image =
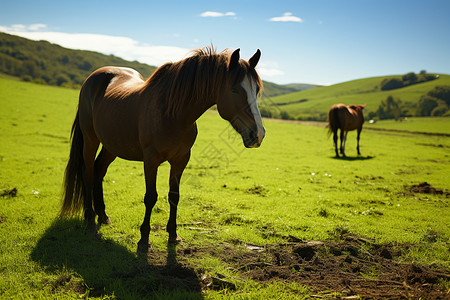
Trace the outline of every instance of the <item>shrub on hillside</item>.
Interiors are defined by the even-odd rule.
[[[418,79],[418,77],[413,71],[402,76],[402,80],[404,85],[409,85],[417,83]]]
[[[404,86],[403,82],[401,79],[397,78],[390,78],[388,79],[384,79],[382,82],[380,87],[382,91],[390,90],[400,88]]]
[[[418,75],[413,72],[408,73],[402,76],[401,78],[397,77],[390,78],[386,78],[381,82],[380,89],[383,91],[396,89],[404,87],[415,84],[433,80],[437,78],[435,75],[424,73],[427,72],[423,70],[419,75]]]
[[[388,96],[386,100],[381,102],[375,114],[380,120],[385,119],[393,119],[398,120],[399,118],[404,116],[402,113],[401,104],[402,106],[402,101],[391,96]]]
[[[416,115],[419,116],[430,116],[432,111],[438,106],[438,99],[435,98],[428,95],[424,95],[419,99]]]
[[[440,102],[431,112],[431,116],[441,116],[445,115],[445,113],[449,110],[449,106],[443,102]]]
[[[432,90],[430,91],[426,94],[437,99],[443,100],[447,105],[450,105],[450,86],[437,86]]]

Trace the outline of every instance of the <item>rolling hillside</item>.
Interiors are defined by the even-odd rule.
[[[132,62],[110,55],[105,55],[95,52],[69,49],[44,41],[34,41],[20,37],[0,32],[0,73],[18,77],[25,81],[30,81],[43,84],[53,85],[78,88],[89,74],[96,69],[102,66],[108,65],[125,66],[131,67],[137,70],[144,76],[149,76],[156,68],[136,61]]]
[[[450,86],[450,75],[440,74],[438,78],[434,80],[422,83],[414,84],[406,87],[385,91],[381,91],[380,86],[381,82],[386,78],[399,77],[395,76],[374,77],[355,80],[329,86],[324,86],[313,89],[296,92],[267,99],[263,99],[261,110],[262,112],[269,111],[274,114],[274,117],[283,117],[292,119],[313,120],[322,121],[326,120],[328,111],[332,104],[338,103],[353,104],[367,104],[366,112],[376,111],[381,102],[385,100],[389,96],[399,99],[404,103],[409,103],[410,107],[414,107],[421,97],[437,86]]]

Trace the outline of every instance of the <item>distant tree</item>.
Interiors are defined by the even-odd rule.
[[[84,60],[82,64],[80,66],[79,65],[80,69],[87,71],[91,70],[92,66],[88,61]]]
[[[410,85],[416,83],[418,79],[418,77],[413,71],[402,76],[402,79],[404,83],[404,85]]]
[[[397,100],[392,97],[393,96],[388,96],[386,100],[381,102],[381,103],[376,112],[375,115],[377,115],[380,120],[385,119],[393,119],[397,120],[404,115],[402,115],[401,104],[401,100]]]
[[[272,114],[271,110],[267,107],[266,106],[262,106],[261,108],[260,106],[260,113],[262,117],[272,118]]]
[[[442,100],[448,105],[450,106],[450,86],[437,86],[432,90],[427,93],[427,95]]]
[[[293,118],[290,114],[289,112],[283,110],[283,111],[280,112],[280,115],[281,119],[288,120],[294,119]]]
[[[66,55],[62,55],[64,56],[61,56],[59,60],[60,60],[60,61],[63,65],[67,65],[68,64],[70,60],[68,56]]]
[[[61,74],[57,76],[56,80],[56,84],[59,86],[65,85],[69,83],[70,81],[69,77],[68,76],[64,74]]]
[[[393,77],[395,78],[387,78],[383,80],[380,87],[382,91],[397,89],[403,87],[404,85],[403,81],[401,79],[397,78]]]
[[[438,100],[435,98],[428,95],[424,95],[419,99],[416,115],[419,116],[430,116],[432,111],[438,106]]]
[[[375,119],[377,117],[377,113],[373,111],[372,111],[368,113],[368,116],[369,120]]]
[[[435,107],[431,112],[431,116],[442,116],[449,110],[449,106],[444,102],[443,101],[439,101],[438,106]]]
[[[26,60],[22,62],[23,72],[33,78],[38,76],[36,76],[38,72],[38,67],[35,62],[36,61],[30,60]]]

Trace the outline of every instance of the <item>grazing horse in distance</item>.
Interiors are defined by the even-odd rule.
[[[363,110],[366,105],[356,105],[334,104],[330,109],[328,115],[328,120],[329,134],[333,133],[333,139],[336,153],[336,157],[339,157],[339,154],[337,146],[338,139],[337,132],[340,128],[340,152],[344,158],[346,157],[345,152],[345,144],[348,132],[352,130],[357,130],[357,154],[361,156],[359,144],[360,139],[360,135],[364,121]]]
[[[118,157],[128,160],[143,161],[146,189],[144,200],[145,208],[144,220],[140,228],[141,237],[138,243],[138,251],[147,251],[149,246],[150,220],[152,210],[158,198],[156,187],[157,171],[160,164],[166,161],[170,162],[169,188],[168,199],[170,207],[170,214],[166,229],[169,235],[168,243],[176,243],[180,241],[176,231],[177,206],[179,202],[179,187],[182,174],[190,158],[191,150],[197,135],[196,120],[208,109],[216,104],[220,116],[229,122],[241,136],[245,147],[254,148],[261,146],[265,131],[257,104],[257,98],[262,88],[262,82],[255,69],[262,53],[258,50],[248,61],[240,59],[239,48],[233,52],[225,51],[218,53],[211,46],[196,50],[190,57],[175,63],[168,63],[160,67],[145,81],[137,71],[128,68],[104,67],[93,72],[81,86],[78,109],[72,128],[70,157],[65,172],[63,201],[60,215],[65,216],[84,211],[84,218],[89,232],[96,232],[95,216],[98,215],[98,224],[110,224],[110,220],[105,211],[102,182],[109,165]],[[100,144],[103,144],[100,153],[96,156]]]

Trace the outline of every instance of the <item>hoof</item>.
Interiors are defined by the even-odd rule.
[[[178,236],[174,237],[169,237],[168,242],[170,244],[182,244],[182,238]]]
[[[97,235],[97,227],[94,220],[91,221],[93,222],[86,222],[86,226],[85,230],[86,234],[93,235]]]
[[[109,217],[105,214],[104,216],[98,216],[98,224],[109,225],[113,224],[112,223]]]
[[[137,252],[141,254],[144,254],[148,252],[148,250],[152,248],[151,244],[148,242],[143,242],[139,241],[137,245],[138,245],[137,248]]]

